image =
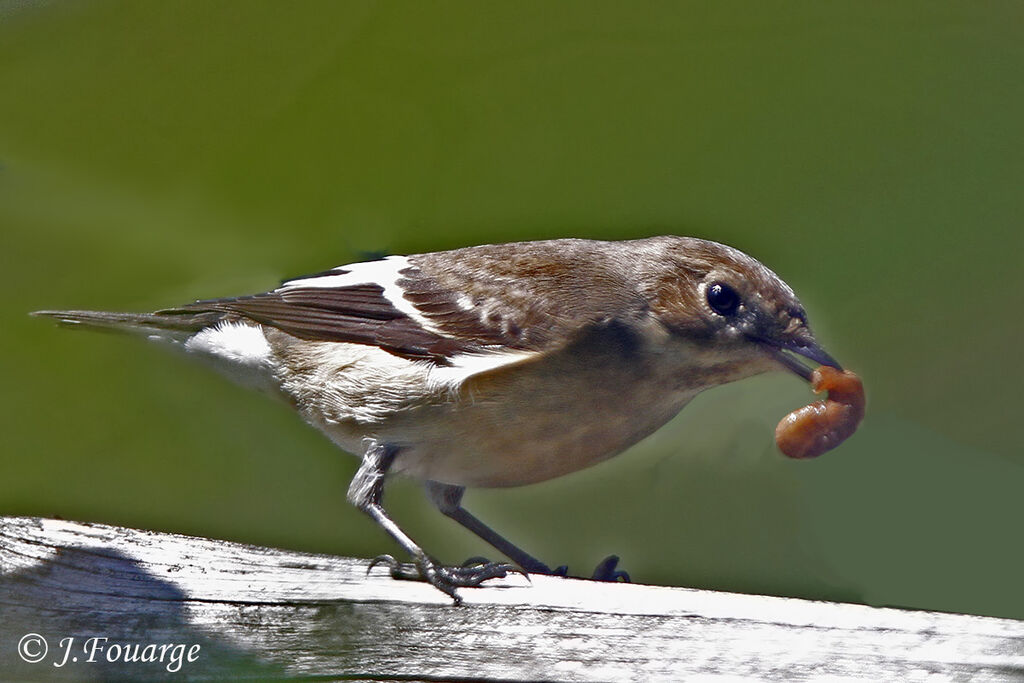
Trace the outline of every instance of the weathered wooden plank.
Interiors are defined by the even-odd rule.
[[[425,584],[392,580],[383,568],[367,574],[368,561],[268,549],[206,539],[93,524],[30,518],[1,518],[0,523],[0,670],[7,679],[171,678],[183,679],[315,677],[367,680],[679,680],[733,678],[756,680],[1024,680],[1024,622],[1009,620],[651,586],[600,583],[551,577],[511,577],[478,589],[463,589],[464,605],[455,608],[445,596]],[[44,637],[49,647],[38,663],[27,663],[18,653],[39,656],[43,641],[23,638],[30,633]],[[126,656],[158,657],[160,644],[165,646],[163,662],[123,661]]]

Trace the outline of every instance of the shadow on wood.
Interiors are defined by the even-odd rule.
[[[638,585],[608,584],[552,577],[511,577],[478,589],[462,589],[465,604],[459,607],[427,584],[391,580],[384,569],[367,574],[368,561],[307,554],[109,526],[27,518],[1,518],[0,535],[0,672],[11,679],[188,679],[317,677],[382,680],[674,680],[721,675],[757,680],[819,680],[825,677],[872,680],[1024,680],[1024,622],[987,618]]]

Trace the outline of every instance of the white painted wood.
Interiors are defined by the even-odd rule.
[[[460,608],[427,584],[392,580],[383,567],[366,574],[368,561],[262,548],[206,539],[93,524],[31,518],[0,518],[0,678],[23,680],[136,678],[215,679],[231,676],[278,678],[314,676],[360,680],[440,680],[675,681],[679,680],[890,681],[1024,681],[1024,622],[975,616],[899,610],[781,598],[544,577],[513,577],[461,592],[466,602]],[[152,658],[160,645],[182,645],[179,671],[169,671],[171,648],[165,648],[165,661],[107,661],[106,656],[129,645]],[[30,632],[46,638],[49,648],[42,661],[29,665],[18,654],[18,643]],[[38,641],[24,642],[27,654],[39,654]],[[191,646],[200,645],[192,662],[185,660]]]

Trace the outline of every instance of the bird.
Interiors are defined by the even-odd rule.
[[[67,325],[134,332],[209,361],[239,383],[280,397],[342,449],[362,459],[346,493],[349,502],[372,518],[409,555],[409,563],[384,554],[373,561],[389,565],[393,577],[424,579],[459,604],[459,590],[513,572],[562,574],[515,545],[461,505],[466,488],[514,487],[544,481],[587,468],[619,454],[663,426],[703,390],[768,371],[785,370],[810,382],[813,364],[842,369],[814,338],[805,310],[791,288],[760,261],[733,247],[700,238],[669,235],[617,241],[570,238],[482,245],[405,256],[396,255],[344,265],[282,282],[277,288],[253,295],[208,299],[146,314],[62,309],[34,312]],[[448,567],[427,554],[390,516],[382,503],[385,480],[394,473],[420,480],[436,508],[505,555],[512,563],[481,560]],[[603,564],[615,579],[615,557]]]

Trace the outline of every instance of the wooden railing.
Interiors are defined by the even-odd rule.
[[[5,680],[208,679],[239,677],[254,679],[313,678],[326,680],[523,681],[849,680],[898,681],[969,680],[1024,681],[1024,621],[629,584],[612,584],[544,576],[514,576],[461,592],[465,603],[459,606],[425,583],[392,580],[384,567],[367,572],[368,560],[307,554],[178,535],[59,520],[0,517],[0,678]]]

